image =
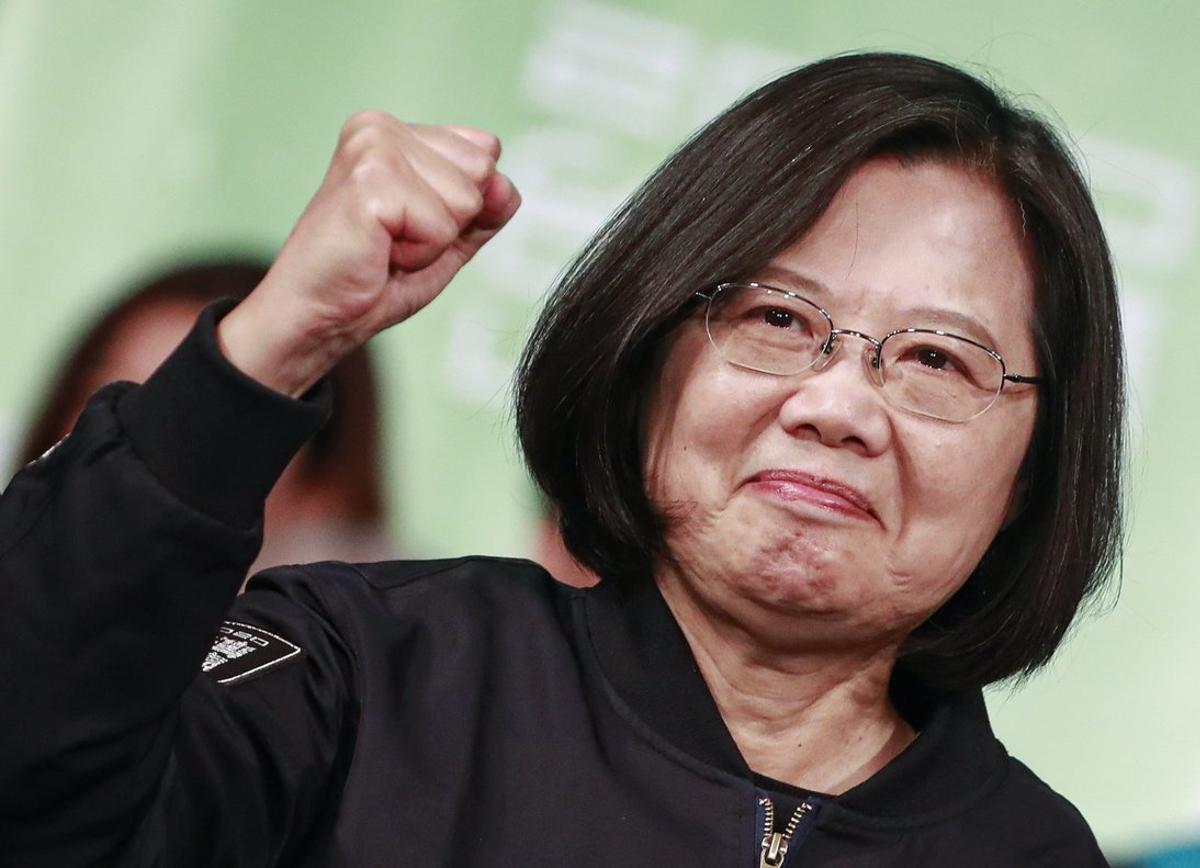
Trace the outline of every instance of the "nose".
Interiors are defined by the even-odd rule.
[[[848,330],[839,330],[831,338],[829,349],[809,371],[788,378],[793,391],[779,408],[779,423],[794,436],[818,441],[827,446],[846,448],[865,456],[880,454],[888,448],[891,436],[890,417],[882,394],[879,389],[878,342],[866,335]],[[861,353],[840,351],[847,337],[859,338],[866,342]]]

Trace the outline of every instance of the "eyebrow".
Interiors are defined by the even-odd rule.
[[[903,315],[917,319],[927,318],[928,322],[915,324],[901,328],[934,328],[945,331],[949,330],[983,344],[994,352],[999,352],[997,340],[983,324],[970,315],[951,309],[933,306],[922,305],[903,309]],[[824,308],[827,302],[836,298],[835,293],[822,281],[781,266],[769,265],[758,271],[752,279],[770,284],[779,284],[779,288],[797,291],[801,294],[815,296],[810,300],[819,301]]]

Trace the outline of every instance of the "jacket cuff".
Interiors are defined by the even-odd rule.
[[[237,304],[231,299],[207,306],[186,338],[143,385],[122,396],[116,412],[136,454],[163,485],[188,506],[233,526],[247,528],[259,521],[267,494],[292,458],[329,417],[333,392],[327,377],[298,401],[271,389],[242,373],[221,353],[216,340],[216,323]]]

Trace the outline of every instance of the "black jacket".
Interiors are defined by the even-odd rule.
[[[893,698],[921,734],[905,752],[870,780],[835,798],[806,793],[755,775],[740,757],[667,607],[651,583],[622,592],[611,582],[586,592],[559,585],[535,564],[492,558],[352,565],[329,563],[267,571],[233,599],[257,546],[262,501],[279,471],[324,418],[327,394],[295,403],[238,375],[214,349],[213,310],[147,386],[110,386],[92,401],[71,438],[17,476],[0,502],[1,635],[0,864],[16,866],[134,865],[181,866],[736,866],[758,866],[767,795],[781,825],[796,804],[808,802],[783,866],[1086,866],[1106,864],[1080,814],[1007,753],[993,736],[978,692],[937,698],[897,683]]]

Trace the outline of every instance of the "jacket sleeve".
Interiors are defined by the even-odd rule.
[[[275,864],[312,831],[346,761],[354,713],[352,656],[325,614],[318,588],[301,569],[270,572],[238,604],[238,623],[252,621],[298,651],[257,678],[253,673],[222,684],[219,667],[204,675],[215,637],[218,633],[260,543],[262,502],[280,472],[328,414],[328,386],[298,402],[276,394],[240,374],[216,350],[215,321],[229,307],[208,308],[191,334],[144,386],[108,386],[90,402],[69,438],[14,477],[0,501],[0,866]]]

